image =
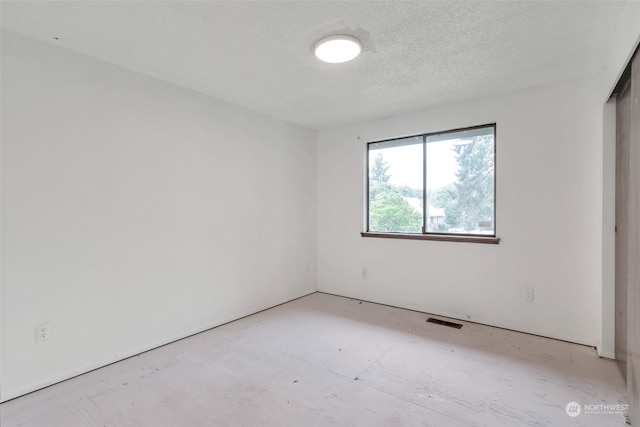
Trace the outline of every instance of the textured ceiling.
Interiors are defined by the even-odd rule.
[[[600,2],[522,1],[514,2],[347,1],[339,2],[317,1],[199,1],[84,1],[1,1],[2,27],[55,44],[276,117],[311,128],[319,129],[390,116],[419,109],[559,82],[599,72],[610,40],[623,8],[623,2]],[[335,33],[347,33],[359,38],[363,45],[363,54],[352,62],[343,64],[324,64],[313,58],[312,47],[319,38]]]

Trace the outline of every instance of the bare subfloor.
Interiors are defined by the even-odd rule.
[[[624,426],[621,414],[584,414],[569,418],[564,409],[571,400],[583,404],[618,404],[625,396],[623,380],[614,362],[599,358],[593,348],[465,322],[460,330],[424,322],[429,315],[318,293],[190,337],[0,405],[2,427],[27,426],[150,426],[233,426],[444,426]]]

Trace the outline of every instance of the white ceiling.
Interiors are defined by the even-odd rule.
[[[55,44],[285,120],[315,129],[319,129],[390,116],[414,110],[564,81],[599,72],[610,40],[623,8],[623,3],[611,1],[478,2],[384,1],[257,1],[84,1],[1,1],[2,27]],[[312,47],[319,38],[336,33],[352,34],[363,43],[363,54],[352,62],[343,64],[323,64],[313,57]]]

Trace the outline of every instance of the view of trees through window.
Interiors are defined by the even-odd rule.
[[[368,227],[370,232],[415,233],[429,233],[495,235],[494,214],[495,203],[494,186],[495,174],[494,125],[469,129],[379,142],[369,144],[369,185]]]

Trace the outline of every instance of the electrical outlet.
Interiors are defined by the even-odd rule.
[[[526,302],[533,302],[534,300],[534,289],[532,288],[525,288],[523,294],[523,300]]]
[[[49,322],[47,322],[36,325],[35,330],[35,340],[36,342],[40,342],[49,341],[51,338],[51,327]]]
[[[368,277],[368,271],[367,267],[363,267],[361,271],[361,278],[363,279],[367,279]]]

